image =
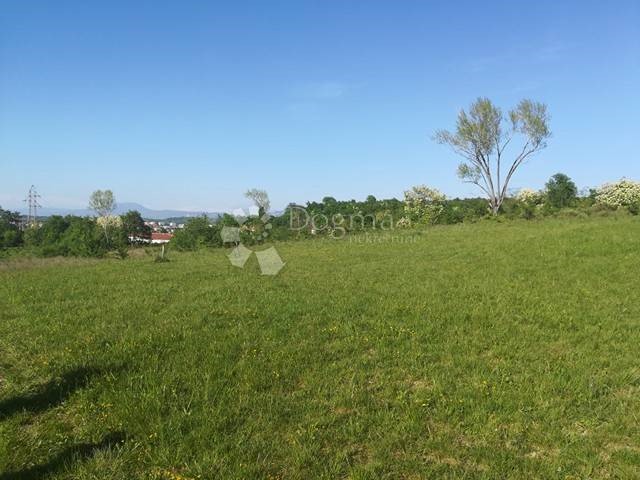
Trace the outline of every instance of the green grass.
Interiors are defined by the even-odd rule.
[[[254,257],[243,270],[230,266],[222,249],[169,255],[170,263],[154,263],[152,255],[120,260],[9,260],[0,264],[0,473],[0,480],[31,478],[83,479],[268,478],[390,478],[640,478],[640,280],[640,221],[630,218],[491,223],[435,228],[396,239],[369,243],[305,241],[276,244],[287,267],[276,277],[261,277]]]

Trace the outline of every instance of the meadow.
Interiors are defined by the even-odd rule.
[[[385,237],[276,243],[286,267],[276,276],[260,276],[255,255],[242,270],[229,265],[225,249],[207,249],[189,253],[168,252],[169,262],[157,263],[142,250],[124,260],[40,259],[9,258],[0,262],[0,479],[379,479],[640,478],[640,301],[640,221],[634,217],[476,223],[437,227]]]

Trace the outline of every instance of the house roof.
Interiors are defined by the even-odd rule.
[[[151,237],[152,240],[170,240],[173,236],[174,235],[170,233],[166,233],[152,232]]]

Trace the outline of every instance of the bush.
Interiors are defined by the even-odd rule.
[[[634,202],[627,207],[628,211],[633,215],[637,215],[640,214],[640,202]]]
[[[637,211],[640,200],[640,183],[625,179],[616,183],[606,184],[599,188],[596,192],[595,198],[596,204],[604,206],[613,209],[624,207]]]
[[[210,220],[206,215],[202,216],[193,218],[187,221],[184,228],[177,230],[171,240],[171,244],[178,250],[185,251],[195,250],[200,247],[205,246],[222,246],[222,239],[220,234],[221,228],[219,224],[212,224]]]
[[[453,224],[462,223],[464,220],[464,211],[458,206],[450,204],[444,204],[442,210],[438,219],[438,223],[443,224]]]
[[[8,247],[12,247],[19,246],[22,242],[22,234],[19,227],[20,221],[20,214],[17,212],[13,212],[0,208],[0,249]]]
[[[505,199],[503,206],[503,211],[509,216],[513,218],[522,218],[527,220],[531,220],[545,212],[547,205],[543,204],[544,198],[544,194],[529,188],[522,189],[512,198]]]
[[[109,236],[107,237],[103,228],[93,219],[88,217],[66,216],[52,216],[47,219],[40,228],[28,228],[24,234],[25,245],[31,247],[35,253],[44,256],[67,256],[90,257],[101,257],[110,251],[114,251],[123,259],[126,255],[126,236],[122,229],[114,226],[109,228]]]
[[[285,241],[291,239],[293,232],[289,228],[285,228],[280,226],[274,226],[269,233],[268,240],[279,241]]]
[[[547,202],[554,208],[559,209],[573,205],[577,197],[578,190],[574,182],[566,175],[561,173],[557,173],[551,177],[545,186],[545,194]]]
[[[423,185],[418,186],[414,186],[411,190],[405,191],[405,216],[409,218],[413,223],[434,224],[438,222],[444,210],[444,203],[446,199],[445,195],[435,189],[432,189]]]
[[[0,248],[14,247],[19,246],[22,242],[22,236],[20,230],[7,229],[2,232],[0,239]]]
[[[586,211],[590,216],[597,217],[612,217],[614,218],[628,216],[630,212],[625,208],[613,209],[610,207],[600,204],[595,204]]]
[[[186,230],[186,227],[176,231],[171,239],[171,243],[177,250],[182,251],[192,251],[197,248],[198,244],[196,236]]]
[[[543,196],[541,193],[529,188],[524,188],[519,191],[515,197],[517,201],[524,204],[533,205],[541,204],[543,200]]]
[[[246,245],[253,245],[261,243],[269,237],[273,228],[271,224],[265,224],[259,217],[251,217],[244,222],[240,228],[240,240]]]
[[[97,224],[90,218],[72,217],[69,222],[69,226],[63,234],[59,245],[64,249],[62,255],[70,256],[93,257],[102,257],[108,250],[108,243]]]
[[[144,220],[139,212],[134,210],[131,210],[120,217],[121,219],[122,228],[126,236],[126,240],[131,244],[143,244],[150,240],[151,236],[151,228],[145,224]]]
[[[406,217],[402,217],[396,222],[395,227],[398,228],[402,229],[406,229],[411,227],[411,223],[410,219]]]

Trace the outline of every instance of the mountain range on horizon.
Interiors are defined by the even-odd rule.
[[[161,220],[171,218],[195,217],[205,214],[212,219],[222,215],[222,213],[218,212],[189,211],[168,209],[154,210],[134,202],[117,203],[114,214],[121,215],[131,210],[137,210],[145,220]],[[87,208],[74,208],[42,207],[38,209],[38,217],[45,217],[55,215],[62,215],[91,216],[95,214],[93,211]],[[28,210],[25,205],[16,210],[22,214],[27,214]]]

